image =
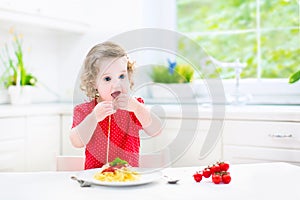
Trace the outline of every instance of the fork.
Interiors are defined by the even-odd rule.
[[[75,176],[71,176],[71,179],[77,181],[80,185],[80,187],[90,187],[91,185],[91,183],[83,180],[81,179],[79,179]]]

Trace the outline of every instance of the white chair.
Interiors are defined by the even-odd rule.
[[[56,159],[56,171],[77,171],[84,170],[84,166],[85,158],[84,156],[57,156]]]
[[[147,153],[141,153],[140,155],[139,162],[139,166],[143,168],[163,168],[168,167],[171,165],[170,154],[168,149],[166,149],[164,150],[159,152]]]
[[[140,167],[145,168],[162,168],[168,166],[170,163],[170,156],[168,151],[162,151],[164,152],[140,154]],[[85,157],[83,156],[57,156],[56,159],[56,171],[77,171],[84,170]]]

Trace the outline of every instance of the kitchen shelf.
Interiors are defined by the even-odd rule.
[[[50,29],[66,32],[69,32],[81,34],[85,33],[90,27],[90,25],[83,22],[76,21],[65,19],[47,16],[38,13],[32,13],[28,12],[9,9],[0,7],[0,22],[6,21],[11,22],[26,24],[28,24],[45,28]]]

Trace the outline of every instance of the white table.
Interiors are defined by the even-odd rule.
[[[201,199],[214,199],[218,200],[223,199],[242,199],[251,199],[255,200],[264,199],[279,199],[300,200],[300,167],[284,163],[264,163],[262,164],[252,164],[232,165],[229,170],[232,177],[232,182],[227,185],[224,184],[216,185],[211,182],[211,178],[207,179],[203,179],[199,184],[194,181],[192,176],[195,171],[203,169],[203,166],[184,168],[172,168],[164,169],[162,173],[172,176],[182,178],[179,183],[175,185],[167,184],[164,179],[145,185],[126,187],[115,187],[99,186],[95,185],[87,188],[81,188],[78,183],[70,179],[70,176],[76,174],[76,172],[44,172],[22,173],[0,173],[0,199],[6,200],[15,199],[25,200],[46,199],[82,200],[101,199],[128,199],[132,200],[151,199],[170,199],[174,200],[178,199],[182,200]]]

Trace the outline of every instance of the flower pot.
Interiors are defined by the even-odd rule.
[[[161,98],[168,99],[191,99],[195,98],[195,93],[193,87],[194,86],[190,83],[176,83],[166,84],[158,83],[154,83],[151,87],[151,94],[150,94],[152,98],[156,98],[157,99]]]
[[[21,105],[30,104],[32,100],[31,101],[32,86],[9,86],[8,91],[10,99],[10,103],[14,105]]]
[[[0,104],[5,104],[9,103],[9,97],[8,90],[3,88],[4,89],[0,89]]]

